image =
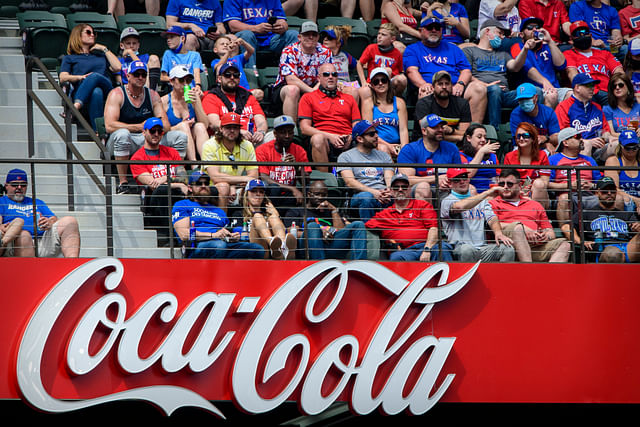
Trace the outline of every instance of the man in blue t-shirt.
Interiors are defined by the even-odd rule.
[[[444,140],[444,127],[446,123],[442,118],[434,114],[429,114],[419,121],[423,137],[404,146],[398,155],[397,162],[399,163],[398,172],[407,176],[413,188],[413,194],[417,199],[427,200],[431,198],[431,186],[436,184],[435,168],[429,167],[403,167],[399,164],[427,164],[433,165],[442,164],[461,164],[460,152],[455,144]],[[440,189],[449,189],[449,182],[445,175],[447,168],[438,168],[438,181]]]
[[[294,30],[289,30],[285,13],[279,0],[225,0],[223,8],[223,22],[227,24],[232,32],[238,37],[248,42],[255,50],[259,48],[268,50],[279,55],[285,47],[297,42],[298,32]],[[253,67],[256,63],[255,52],[247,63],[247,67]]]
[[[175,232],[181,241],[185,243],[188,250],[187,257],[194,258],[236,258],[263,259],[265,254],[264,248],[258,244],[240,240],[240,233],[231,231],[226,228],[229,222],[226,213],[221,209],[213,204],[214,198],[211,193],[210,180],[209,176],[200,172],[194,172],[189,178],[189,198],[178,202],[173,206],[172,219]]]
[[[78,257],[80,249],[80,236],[77,220],[69,216],[58,218],[41,199],[36,199],[35,204],[36,213],[33,212],[34,204],[33,199],[26,196],[28,180],[26,172],[20,169],[13,169],[7,174],[5,187],[7,194],[0,198],[0,237],[5,237],[10,231],[13,235],[13,241],[2,240],[3,246],[0,250],[4,250],[4,243],[7,247],[5,255],[10,256],[33,257],[35,253],[33,238],[37,236],[38,257],[55,257],[62,253],[64,257]],[[17,223],[22,223],[22,229],[18,231],[13,228]]]
[[[619,15],[616,9],[608,4],[604,4],[601,0],[581,0],[572,3],[569,9],[569,17],[571,22],[584,21],[588,24],[593,40],[593,47],[603,48],[609,50],[610,46],[612,53],[617,57],[623,57],[626,53],[627,47],[623,44],[623,40]],[[616,49],[618,52],[614,53]]]
[[[166,18],[167,28],[174,26],[178,26],[184,29],[187,36],[185,43],[186,48],[191,51],[212,50],[215,41],[220,34],[227,33],[222,22],[222,8],[218,0],[169,0],[166,11]]]
[[[548,153],[555,153],[555,148],[558,144],[558,133],[560,130],[558,120],[554,110],[539,102],[539,96],[538,89],[530,83],[522,83],[516,90],[516,98],[518,105],[512,112],[510,118],[510,124],[511,134],[515,144],[515,139],[516,131],[520,123],[525,122],[533,124],[538,130],[538,144],[541,149],[546,149]]]

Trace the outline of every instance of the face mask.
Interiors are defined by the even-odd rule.
[[[452,194],[459,199],[465,199],[471,196],[470,192],[468,192],[465,194],[458,193],[452,190],[451,189],[451,194]]]
[[[182,40],[180,43],[175,49],[171,49],[174,53],[178,54],[182,48],[183,44]]]
[[[535,104],[532,99],[524,99],[526,100],[521,100],[519,101],[519,105],[522,110],[527,113],[532,112],[535,108]]]
[[[577,49],[584,50],[590,49],[592,44],[592,40],[591,36],[584,36],[586,37],[582,37],[574,39],[573,42],[574,45]]]
[[[502,43],[502,39],[498,36],[496,36],[490,40],[490,46],[494,49],[496,49],[500,47]]]

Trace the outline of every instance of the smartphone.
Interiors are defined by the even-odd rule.
[[[273,16],[270,16],[268,19],[268,23],[273,26],[273,24],[274,26],[277,20],[277,17]]]
[[[209,34],[213,33],[217,33],[217,27],[215,26],[211,26],[208,28],[206,33]]]

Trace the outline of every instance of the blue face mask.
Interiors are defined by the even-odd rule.
[[[452,194],[459,199],[465,199],[471,196],[470,191],[464,194],[458,193],[452,190],[451,189],[451,194]]]
[[[490,45],[493,49],[497,49],[501,46],[502,42],[502,41],[501,37],[497,36],[494,36],[490,41]]]
[[[177,54],[181,51],[183,44],[182,40],[179,45],[174,49],[170,49],[173,50],[171,51]]]
[[[535,104],[532,99],[524,99],[526,100],[521,100],[519,101],[519,105],[522,110],[527,113],[532,112],[535,108]]]

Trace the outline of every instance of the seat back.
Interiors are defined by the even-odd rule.
[[[118,29],[120,32],[127,27],[132,27],[136,29],[140,35],[140,49],[142,53],[153,54],[161,58],[167,48],[166,40],[161,35],[166,29],[166,22],[164,16],[156,16],[140,13],[130,13],[118,17]]]
[[[60,61],[61,57],[66,54],[69,32],[67,28],[67,23],[63,15],[42,11],[27,11],[17,14],[19,28],[23,41],[23,46],[22,51],[25,56],[35,56],[41,59],[50,70],[55,70]]]
[[[90,24],[96,33],[97,33],[96,42],[103,44],[109,48],[112,52],[118,52],[119,48],[119,40],[120,32],[113,16],[109,15],[105,15],[95,12],[78,12],[67,15],[67,25],[70,32],[78,24]]]

